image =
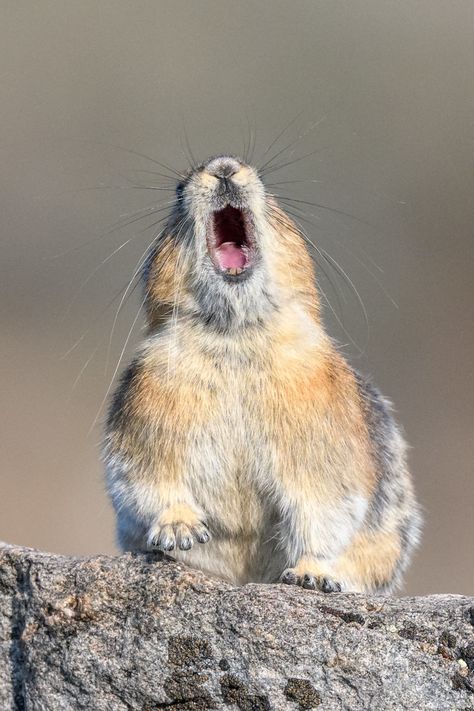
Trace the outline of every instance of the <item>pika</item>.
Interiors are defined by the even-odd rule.
[[[107,420],[104,450],[107,487],[117,514],[119,544],[125,552],[159,549],[194,567],[236,584],[279,581],[321,591],[390,592],[397,588],[419,537],[421,519],[406,461],[404,441],[391,413],[391,406],[369,382],[349,366],[323,328],[313,263],[298,227],[267,192],[256,170],[237,157],[220,155],[194,168],[177,186],[175,204],[164,232],[153,242],[143,271],[147,333],[112,400]]]

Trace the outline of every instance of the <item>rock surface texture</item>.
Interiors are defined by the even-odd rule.
[[[327,710],[376,711],[407,709],[412,711],[474,709],[474,599],[453,595],[406,598],[388,598],[336,593],[327,595],[280,585],[248,585],[239,589],[154,555],[109,557],[69,558],[6,545],[0,547],[0,711],[23,710],[47,711],[85,709],[92,711],[179,709],[184,710],[218,709],[251,711],[320,709]]]

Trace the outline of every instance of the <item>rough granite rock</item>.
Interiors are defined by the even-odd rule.
[[[409,598],[389,598],[337,593],[328,595],[279,585],[248,585],[239,589],[155,555],[80,558],[69,558],[6,545],[0,548],[0,709],[47,711],[85,709],[89,711],[154,710],[168,708],[183,710],[231,709],[246,711],[322,709],[440,711],[474,709],[474,598],[450,595]]]

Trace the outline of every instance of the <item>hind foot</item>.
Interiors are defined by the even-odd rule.
[[[335,580],[316,562],[310,559],[301,559],[295,567],[284,570],[280,578],[280,582],[289,585],[296,585],[306,589],[319,590],[325,593],[342,592],[342,587],[341,583]]]

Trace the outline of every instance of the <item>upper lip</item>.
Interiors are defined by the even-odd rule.
[[[228,204],[224,208],[217,210],[212,213],[208,230],[208,250],[214,265],[220,272],[233,276],[241,274],[253,264],[255,256],[255,243],[250,219],[247,211],[232,206]]]

